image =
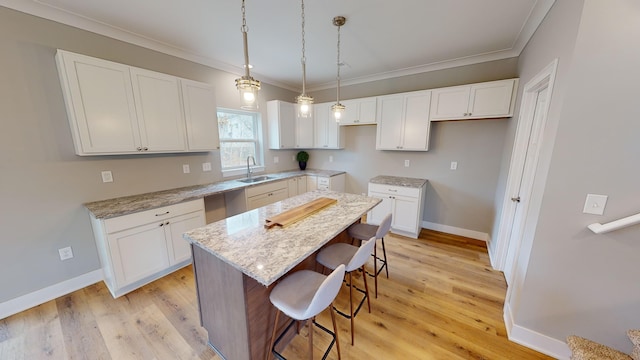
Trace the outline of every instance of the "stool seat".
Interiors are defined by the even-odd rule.
[[[339,314],[349,319],[351,324],[351,334],[352,346],[354,343],[354,318],[359,311],[365,300],[367,301],[368,311],[371,312],[366,272],[364,266],[375,246],[375,237],[371,237],[368,241],[363,241],[359,247],[344,243],[336,243],[323,248],[316,257],[317,262],[326,268],[333,269],[340,267],[344,267],[348,277],[350,313],[348,314],[336,309]],[[353,280],[352,273],[358,269],[362,270],[365,289],[364,291],[355,287]],[[354,312],[353,293],[353,288],[365,294]]]
[[[368,275],[374,277],[375,287],[375,296],[377,299],[378,293],[378,276],[383,269],[385,270],[387,278],[389,277],[385,244],[384,241],[384,236],[390,231],[392,219],[392,214],[388,213],[383,219],[379,225],[376,225],[364,223],[359,223],[351,225],[347,230],[348,235],[353,239],[357,239],[363,241],[371,238],[380,239],[381,241],[383,253],[383,257],[379,257],[377,254],[377,245],[373,247],[374,269],[373,273]],[[378,267],[378,262],[380,262],[380,267]]]

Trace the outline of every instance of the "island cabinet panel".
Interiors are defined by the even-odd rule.
[[[191,260],[191,250],[188,242],[182,238],[182,233],[205,225],[204,199],[198,199],[190,201],[154,209],[107,219],[97,219],[92,215],[92,226],[103,270],[105,284],[115,298],[138,288],[169,273],[189,264]]]

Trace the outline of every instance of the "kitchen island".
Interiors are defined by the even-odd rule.
[[[325,245],[338,241],[350,241],[344,231],[379,203],[379,199],[358,195],[326,191],[315,191],[293,197],[280,202],[234,216],[185,233],[183,237],[191,243],[201,324],[207,330],[211,347],[225,359],[260,359],[265,358],[275,314],[269,300],[269,293],[277,280],[292,271],[315,268],[315,253]],[[265,220],[288,210],[308,203],[320,197],[335,198],[337,202],[299,221],[284,227],[264,228]],[[288,319],[284,316],[279,326],[283,326]]]

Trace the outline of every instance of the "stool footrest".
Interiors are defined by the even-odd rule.
[[[355,311],[354,312],[353,317],[355,317],[358,313],[367,297],[365,290],[363,290],[353,285],[353,289],[363,294],[365,294],[364,295],[360,301]],[[338,309],[334,306],[333,309],[339,314],[344,317],[348,319],[351,319],[351,315],[345,313]]]
[[[275,348],[282,339],[295,323],[298,320],[292,319],[280,336],[275,341],[271,350],[276,357],[281,360],[288,360],[284,356],[277,352]],[[336,342],[336,334],[332,331],[318,323],[314,320],[311,320],[314,325],[325,332],[332,336],[332,340],[324,354],[321,360],[325,360]],[[313,331],[313,327],[309,326],[309,331]]]

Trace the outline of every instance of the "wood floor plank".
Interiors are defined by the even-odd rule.
[[[424,229],[417,240],[391,234],[385,237],[389,271],[388,280],[383,272],[378,280],[378,299],[371,293],[372,313],[367,313],[366,303],[356,318],[356,333],[355,346],[350,345],[350,327],[348,318],[337,317],[343,359],[433,359],[437,360],[484,359],[492,360],[509,359],[530,360],[551,358],[507,340],[502,316],[506,286],[502,273],[491,269],[485,244],[477,240]],[[52,359],[58,360],[77,359],[220,359],[208,345],[206,330],[200,327],[193,268],[186,267],[114,300],[102,282],[7,318],[0,320],[0,360]],[[308,333],[305,327],[282,351],[288,359],[307,359]],[[316,329],[314,333],[314,358],[320,358],[330,340],[328,334]],[[348,310],[348,290],[343,286],[336,301],[338,307]],[[325,311],[318,316],[318,322],[331,329],[329,312]],[[355,274],[354,283],[362,288],[362,274]],[[327,358],[337,359],[335,348]],[[373,278],[368,277],[370,290],[373,290]],[[367,268],[373,269],[372,259]]]

